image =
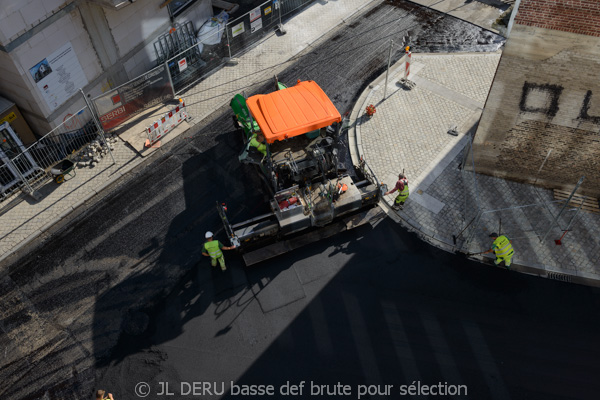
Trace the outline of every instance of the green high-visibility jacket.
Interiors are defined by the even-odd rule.
[[[399,194],[401,200],[406,200],[407,197],[408,199],[409,193],[408,183],[404,182],[404,188]]]
[[[204,243],[204,248],[205,252],[207,252],[211,258],[216,259],[220,258],[223,254],[221,250],[223,246],[218,240],[211,240],[213,241],[208,241]]]
[[[263,156],[266,156],[267,153],[265,144],[258,141],[257,139],[257,135],[258,134],[254,133],[251,138],[250,142],[250,146],[257,148],[257,150],[263,154]]]
[[[504,257],[513,254],[513,248],[510,242],[509,238],[504,235],[501,235],[495,239],[492,245],[492,249],[494,250],[497,257]]]

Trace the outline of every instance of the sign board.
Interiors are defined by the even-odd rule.
[[[179,70],[180,72],[184,71],[187,67],[186,57],[178,61]]]
[[[250,22],[252,22],[260,18],[261,16],[261,8],[259,7],[256,8],[250,11],[249,15],[250,19]]]
[[[100,116],[100,122],[105,130],[114,128],[142,111],[165,101],[173,98],[173,90],[166,66],[162,65],[141,76],[113,90],[94,98],[93,101]]]
[[[4,123],[2,122],[6,122],[10,123],[17,118],[15,113],[13,111],[6,116],[4,118],[0,119],[0,124]]]
[[[79,88],[84,87],[88,82],[70,42],[68,42],[60,48],[38,63],[29,69],[31,75],[43,98],[51,111],[55,110],[77,92]]]
[[[267,15],[271,13],[272,11],[272,10],[271,6],[267,7],[266,7],[264,11],[264,14]]]
[[[256,20],[252,22],[251,23],[251,33],[253,33],[262,28],[262,18],[260,18]]]
[[[235,37],[245,31],[244,24],[245,23],[241,22],[233,27],[232,28],[232,37]]]

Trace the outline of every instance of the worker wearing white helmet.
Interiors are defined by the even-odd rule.
[[[213,232],[207,231],[205,235],[206,241],[203,246],[203,250],[202,255],[206,256],[211,258],[211,265],[214,267],[219,263],[221,270],[225,271],[226,269],[224,258],[222,250],[230,250],[235,248],[235,246],[231,246],[227,247],[217,240],[213,240]]]

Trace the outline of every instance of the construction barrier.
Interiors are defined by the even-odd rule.
[[[406,56],[407,56],[404,75],[404,80],[408,80],[410,72],[410,65],[412,61],[411,59],[412,55],[409,45],[406,48]]]
[[[185,102],[180,98],[179,100],[180,104],[175,108],[167,113],[159,120],[153,123],[147,130],[148,139],[146,142],[146,147],[151,147],[158,143],[161,138],[176,127],[183,121],[188,119],[188,115],[185,106]]]

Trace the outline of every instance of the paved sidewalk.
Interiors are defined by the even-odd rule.
[[[479,118],[500,57],[500,52],[484,54],[413,54],[411,76],[416,85],[412,90],[407,90],[397,82],[403,76],[404,64],[402,60],[390,69],[386,98],[384,99],[385,74],[374,81],[363,93],[356,104],[351,119],[355,129],[351,131],[350,145],[355,161],[363,156],[381,181],[391,187],[395,185],[398,173],[404,171],[408,178],[411,194],[402,211],[395,212],[390,209],[396,195],[385,196],[387,213],[407,228],[418,233],[421,238],[444,250],[477,253],[488,249],[491,244],[490,233],[499,230],[513,239],[515,254],[511,269],[560,280],[600,286],[600,215],[576,210],[568,206],[559,221],[560,227],[553,224],[564,204],[554,200],[552,191],[474,173],[468,151],[470,140]],[[377,113],[368,119],[363,113],[368,104],[376,105]],[[572,220],[571,229],[559,245],[555,243]],[[489,254],[476,259],[492,264],[494,256]],[[458,136],[447,134],[451,127],[457,127]],[[458,169],[464,163],[466,168]]]

